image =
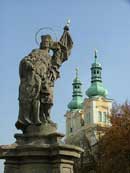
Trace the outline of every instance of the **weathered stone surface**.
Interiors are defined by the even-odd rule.
[[[29,126],[28,127],[24,133],[20,134],[15,134],[16,141],[13,145],[8,145],[0,146],[0,159],[5,159],[5,168],[4,173],[73,173],[74,167],[74,161],[80,157],[80,153],[84,151],[80,148],[75,146],[63,144],[62,140],[61,140],[64,135],[57,132],[56,124],[52,123],[47,123],[40,126],[31,125]]]
[[[5,146],[0,146],[0,158],[2,159],[6,159],[5,164],[5,173],[42,173],[73,173],[74,160],[80,157],[80,154],[83,150],[81,148],[70,145],[67,145],[59,143],[59,141],[54,143],[52,141],[54,140],[55,136],[61,137],[61,135],[57,133],[55,134],[50,134],[46,136],[47,141],[43,144],[39,143],[36,144],[35,142],[23,144],[22,142],[20,143],[15,142],[17,143],[11,145]],[[25,142],[23,138],[21,138],[21,142],[22,140]]]
[[[23,134],[15,134],[14,136],[16,139],[16,144],[21,145],[28,145],[32,144],[30,145],[39,144],[37,145],[50,144],[61,143],[62,136],[63,138],[64,136],[64,135],[60,133],[59,133],[55,130],[57,130],[57,125],[53,123],[45,123],[40,126],[30,125],[26,130]]]
[[[51,123],[50,116],[50,112],[53,105],[53,94],[54,84],[56,80],[60,77],[59,67],[63,64],[63,62],[67,60],[69,55],[72,48],[73,43],[71,37],[69,33],[69,29],[66,25],[66,27],[64,27],[64,31],[59,41],[57,42],[53,41],[50,35],[45,35],[41,36],[41,40],[40,47],[39,49],[35,49],[28,55],[23,58],[20,63],[19,70],[20,79],[19,94],[19,110],[18,121],[17,119],[16,125],[17,129],[20,129],[24,131],[30,125],[34,125],[32,124],[39,126],[44,123],[48,122]],[[52,53],[52,57],[49,53],[51,49]]]
[[[38,134],[39,135],[46,135],[51,134],[56,132],[57,128],[57,124],[55,123],[44,123],[39,126],[33,125],[28,126],[23,132],[23,134],[29,135],[33,135],[33,136]]]

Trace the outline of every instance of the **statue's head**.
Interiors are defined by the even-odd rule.
[[[42,35],[41,38],[40,49],[49,48],[50,48],[53,42],[53,41],[50,35]]]

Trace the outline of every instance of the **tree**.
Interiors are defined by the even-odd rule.
[[[99,142],[98,149],[97,171],[99,173],[130,173],[130,104],[127,102],[122,105],[114,105],[113,109],[112,110],[112,116],[110,117],[111,125],[113,125],[105,130],[105,134],[101,139]]]

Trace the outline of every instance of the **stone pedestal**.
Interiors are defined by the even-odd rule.
[[[0,157],[1,159],[5,159],[5,168],[4,173],[73,173],[74,160],[79,158],[80,157],[80,153],[84,151],[81,148],[70,145],[63,144],[63,142],[61,142],[61,139],[64,135],[61,134],[56,132],[56,125],[54,124],[44,124],[40,126],[34,126],[32,125],[27,128],[23,133],[24,134],[15,134],[16,141],[13,145],[8,145],[0,146]]]

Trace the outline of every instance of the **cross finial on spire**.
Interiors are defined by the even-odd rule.
[[[96,49],[95,48],[94,52],[95,64],[97,61],[97,54],[98,50]]]
[[[75,71],[76,69],[76,78],[78,78],[78,71],[79,71],[77,67],[76,67]]]
[[[70,21],[70,19],[68,19],[66,25],[64,26],[64,30],[67,31],[69,31]]]

